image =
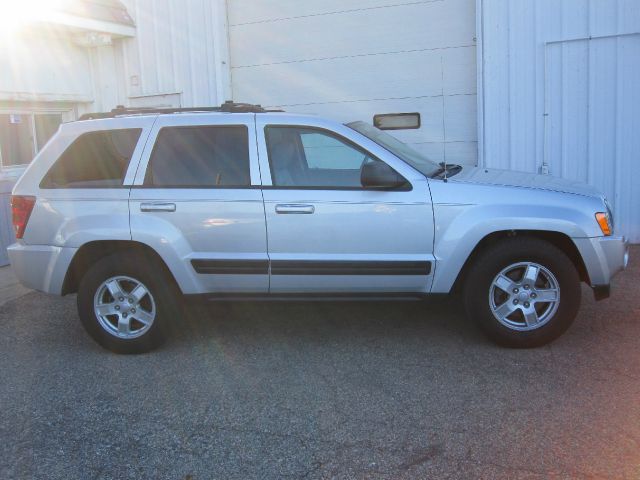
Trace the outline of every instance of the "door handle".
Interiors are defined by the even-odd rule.
[[[299,204],[279,204],[275,206],[275,210],[277,214],[312,214],[315,212],[315,208],[313,205]]]
[[[176,207],[175,203],[141,203],[140,208],[141,212],[176,212]]]

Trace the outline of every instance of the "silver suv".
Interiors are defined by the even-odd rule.
[[[416,297],[461,291],[468,313],[493,340],[504,345],[522,347],[542,346],[567,330],[580,308],[581,280],[591,286],[597,299],[608,297],[611,278],[628,264],[628,249],[624,238],[614,235],[613,217],[604,196],[589,186],[552,177],[432,162],[391,136],[361,121],[344,125],[321,118],[266,111],[257,106],[230,103],[217,108],[190,110],[116,110],[64,124],[24,173],[12,192],[13,219],[17,242],[9,248],[10,260],[21,282],[28,287],[61,296],[77,292],[78,315],[89,334],[101,345],[116,352],[145,352],[157,346],[167,336],[168,326],[180,321],[181,295],[223,299],[347,297]]]

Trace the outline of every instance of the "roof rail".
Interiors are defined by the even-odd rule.
[[[215,107],[182,107],[178,108],[164,107],[158,108],[154,107],[128,108],[120,105],[108,112],[84,113],[78,120],[87,120],[113,118],[121,116],[134,115],[159,114],[166,114],[191,112],[195,113],[200,112],[246,113],[282,112],[282,110],[269,110],[265,109],[260,105],[256,105],[244,103],[236,103],[232,101],[226,101],[221,106]]]

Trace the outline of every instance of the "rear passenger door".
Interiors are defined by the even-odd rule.
[[[255,138],[254,115],[250,114],[190,114],[177,116],[159,116],[149,138],[138,169],[130,197],[131,229],[133,239],[149,245],[161,254],[186,294],[242,292],[267,292],[269,284],[265,218],[262,200]]]

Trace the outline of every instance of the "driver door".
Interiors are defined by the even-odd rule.
[[[426,293],[430,290],[433,268],[433,216],[428,184],[425,178],[386,151],[391,158],[382,159],[357,144],[352,137],[360,135],[344,126],[341,133],[314,125],[292,126],[261,119],[257,115],[257,128],[267,228],[268,250],[270,262],[270,293],[321,293],[325,294],[390,293]],[[381,191],[363,188],[360,182],[360,171],[364,162],[385,161],[408,180],[405,189]]]

